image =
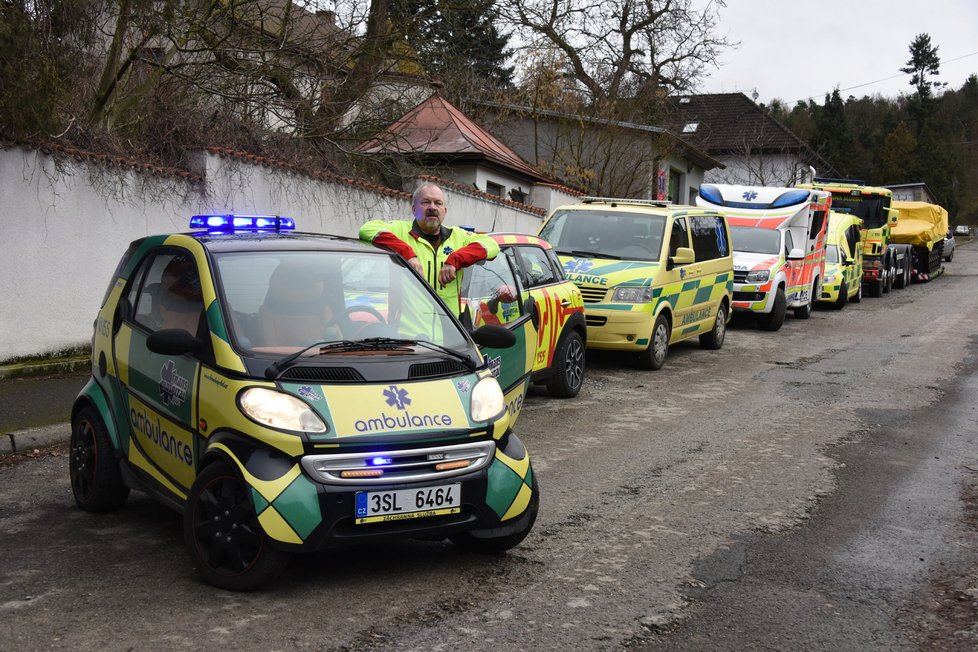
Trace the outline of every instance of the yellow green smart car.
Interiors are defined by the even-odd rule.
[[[534,526],[539,493],[527,450],[513,431],[506,395],[521,398],[529,378],[536,335],[531,303],[514,308],[519,315],[504,326],[485,326],[469,333],[414,271],[397,255],[345,238],[296,232],[290,218],[213,215],[194,217],[190,233],[146,237],[132,243],[118,265],[95,321],[91,378],[73,405],[69,480],[78,506],[89,512],[117,510],[134,488],[183,513],[183,533],[194,564],[205,581],[230,590],[251,590],[274,578],[285,566],[290,553],[403,537],[448,538],[462,548],[497,553],[517,545]]]

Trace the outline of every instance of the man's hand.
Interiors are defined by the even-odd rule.
[[[454,280],[457,274],[457,268],[449,264],[444,264],[439,273],[439,283],[444,287]]]
[[[424,278],[424,269],[417,256],[413,256],[407,260],[408,264]]]

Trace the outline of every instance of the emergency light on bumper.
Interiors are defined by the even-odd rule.
[[[483,441],[470,443],[429,448],[374,452],[310,455],[303,456],[300,463],[311,478],[321,483],[338,485],[425,481],[441,479],[481,470],[492,462],[496,447],[494,441]],[[381,465],[374,464],[378,456],[388,462]]]
[[[243,414],[257,423],[275,429],[319,433],[327,432],[327,426],[308,404],[294,396],[266,388],[253,387],[243,391],[238,398],[239,406]]]
[[[647,303],[651,302],[652,296],[652,291],[650,287],[619,287],[614,290],[612,301],[626,303]]]

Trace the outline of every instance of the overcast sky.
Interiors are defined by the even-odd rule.
[[[741,43],[737,49],[727,48],[721,55],[720,68],[710,72],[698,91],[705,93],[742,92],[749,96],[755,88],[760,102],[767,103],[777,97],[793,105],[796,100],[812,97],[821,105],[826,94],[838,86],[844,100],[849,94],[859,97],[878,94],[889,97],[910,93],[909,76],[898,71],[910,58],[909,45],[919,33],[928,33],[942,61],[939,81],[949,82],[949,88],[959,88],[970,74],[978,74],[978,0],[727,0],[727,6],[720,9],[719,33]]]

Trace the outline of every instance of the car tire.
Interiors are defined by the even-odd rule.
[[[651,370],[658,370],[663,366],[668,354],[669,345],[670,329],[668,320],[661,312],[656,318],[653,327],[649,345],[646,349],[639,354],[638,359],[638,363],[641,368]]]
[[[813,283],[810,293],[810,297],[808,302],[806,305],[793,309],[794,318],[805,320],[810,318],[812,310],[817,283]]]
[[[783,288],[779,286],[776,293],[774,304],[770,313],[756,315],[756,321],[761,329],[772,332],[777,331],[781,328],[785,320],[787,310],[786,307],[786,296]]]
[[[496,555],[501,554],[515,547],[524,540],[531,530],[535,522],[539,507],[539,488],[534,474],[532,492],[527,514],[520,518],[526,517],[524,526],[515,532],[494,537],[491,530],[476,533],[468,531],[452,535],[449,539],[456,547],[467,552],[490,555]]]
[[[857,291],[855,295],[849,300],[853,303],[860,303],[862,299],[863,293],[863,287],[861,281],[860,281],[857,287]]]
[[[710,332],[700,335],[699,340],[702,347],[707,349],[716,350],[721,348],[725,338],[727,313],[725,304],[721,303],[718,308],[716,317],[712,328]]]
[[[197,477],[192,487],[184,513],[184,534],[186,543],[197,571],[205,582],[224,589],[235,591],[251,591],[278,577],[284,571],[289,559],[288,554],[273,547],[258,521],[250,491],[240,474],[228,461],[220,460],[207,465]]]
[[[125,503],[130,491],[123,481],[116,455],[101,417],[93,406],[84,406],[73,417],[69,454],[69,473],[72,490],[76,502],[81,509],[91,512],[105,512],[117,510]]]
[[[833,307],[838,310],[843,309],[848,301],[848,288],[847,284],[845,280],[843,280],[840,286],[839,290],[839,294],[837,300],[833,303]]]
[[[557,398],[572,398],[578,394],[583,384],[586,364],[584,342],[580,334],[575,331],[571,330],[560,339],[554,353],[554,363],[553,374],[546,385],[550,395]]]
[[[952,253],[944,258],[944,261],[947,262],[951,262],[953,258],[954,253],[952,250]]]

